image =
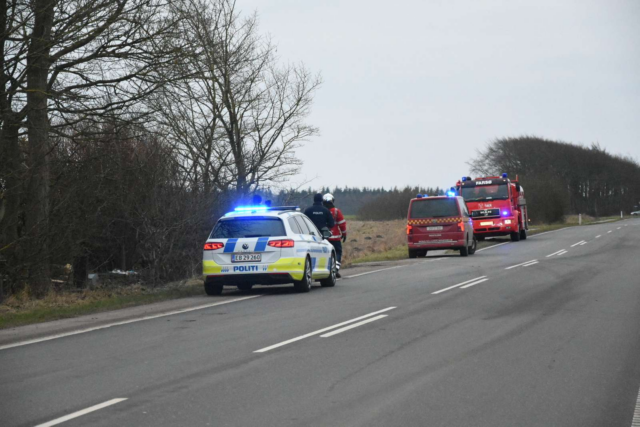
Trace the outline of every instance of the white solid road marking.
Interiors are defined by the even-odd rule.
[[[523,265],[523,267],[526,267],[537,264],[540,262],[536,260],[527,264]]]
[[[550,233],[552,233],[564,230],[568,228],[569,227],[563,227],[565,228],[558,229],[536,234],[534,235],[528,236],[528,238],[533,238],[542,235]]]
[[[404,266],[395,266],[393,267],[392,267],[381,269],[363,273],[347,276],[344,277],[347,278],[349,278],[348,279],[362,276],[379,272],[389,270],[399,268]]]
[[[256,295],[241,298],[198,306],[149,316],[112,323],[91,328],[83,329],[49,336],[15,343],[2,346],[0,346],[0,350],[3,350],[42,342],[60,338],[71,336],[122,325],[148,320],[184,313],[199,310],[249,299],[259,297],[262,295]]]
[[[550,257],[555,255],[559,255],[560,253],[564,251],[567,252],[563,249],[561,250],[560,250],[551,254],[550,254],[545,257]]]
[[[639,393],[637,399],[633,417],[631,427],[640,427],[640,391]]]
[[[254,351],[254,353],[263,353],[271,350],[294,342],[338,328],[342,326],[356,322],[379,314],[397,308],[395,307],[390,307],[362,316],[331,326],[294,338],[273,345]]]
[[[338,334],[349,330],[363,325],[383,318],[388,317],[388,315],[384,314],[386,315],[381,315],[371,318],[365,320],[333,331],[323,335],[320,336],[323,338],[327,338]]]
[[[457,287],[482,279],[486,278],[486,276],[481,276],[455,285],[448,287],[432,293],[433,295],[438,294]]]
[[[465,289],[478,284],[488,281],[488,278],[486,278],[481,280],[480,280],[470,283],[466,285],[460,287],[462,288],[459,289]]]
[[[59,418],[46,423],[37,425],[36,427],[50,427],[70,420],[104,408],[121,402],[127,400],[127,398],[117,398],[105,402],[76,412]]]
[[[524,266],[524,265],[538,260],[531,260],[515,265],[513,265],[509,267],[505,268],[505,270],[509,270],[517,267]]]
[[[583,241],[578,242],[570,246],[573,247],[584,244],[585,243],[587,242],[583,240]]]

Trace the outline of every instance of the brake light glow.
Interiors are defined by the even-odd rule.
[[[204,250],[216,250],[220,249],[224,247],[224,243],[218,242],[209,242],[204,244]]]
[[[284,240],[273,240],[268,242],[268,246],[272,247],[281,248],[287,248],[294,247],[294,240],[288,239]]]

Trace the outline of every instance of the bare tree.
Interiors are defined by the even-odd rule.
[[[212,3],[196,0],[185,0],[172,10],[182,28],[178,33],[182,39],[178,44],[190,47],[188,59],[165,72],[183,77],[155,98],[155,105],[167,133],[184,155],[184,164],[196,181],[202,181],[205,188],[235,189],[242,198],[266,183],[279,182],[296,173],[300,164],[293,154],[300,142],[318,133],[318,129],[306,123],[313,95],[320,84],[320,77],[311,75],[303,66],[278,66],[275,48],[269,41],[258,34],[256,14],[244,19],[237,13],[235,0],[217,0]]]
[[[2,40],[3,53],[2,98],[2,153],[7,156],[6,166],[1,171],[7,193],[6,214],[2,224],[3,240],[0,250],[15,245],[16,240],[23,240],[25,256],[31,261],[27,267],[31,287],[35,294],[42,295],[49,289],[48,250],[50,171],[49,158],[51,150],[50,137],[52,130],[62,134],[71,124],[83,121],[99,121],[107,113],[110,117],[130,115],[129,108],[155,89],[160,83],[152,79],[150,70],[171,58],[170,52],[155,43],[158,38],[173,29],[173,23],[166,18],[165,3],[160,0],[13,0],[1,10],[0,17],[5,25]],[[27,173],[18,177],[26,182],[26,192],[21,195],[15,180],[22,160],[26,160]],[[26,127],[26,159],[20,158],[19,141],[21,130]],[[17,232],[20,203],[24,204],[24,229],[20,237]]]

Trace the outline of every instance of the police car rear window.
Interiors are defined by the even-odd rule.
[[[286,236],[284,225],[279,218],[232,218],[228,219],[222,219],[216,224],[209,238],[244,238],[259,237]]]
[[[447,217],[460,216],[460,215],[456,198],[448,198],[446,199],[432,199],[414,200],[411,205],[411,211],[410,218],[430,218]]]

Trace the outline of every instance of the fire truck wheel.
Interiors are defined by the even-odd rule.
[[[511,241],[516,242],[520,241],[521,237],[520,232],[514,232],[510,234],[511,240]]]
[[[520,239],[522,240],[526,240],[527,238],[527,234],[526,230],[522,229],[520,232]]]
[[[475,254],[477,247],[477,241],[475,237],[474,236],[472,244],[469,248],[468,253],[469,251],[469,255],[471,255]]]
[[[417,258],[418,252],[419,251],[415,250],[410,249],[409,248],[408,253],[409,258],[414,259],[412,258]]]

